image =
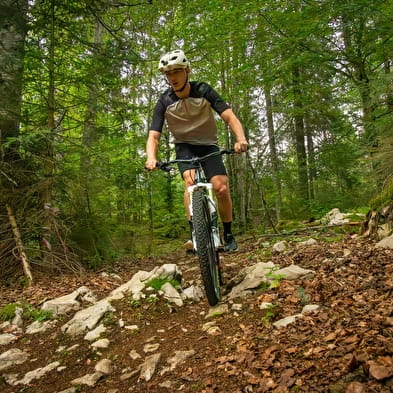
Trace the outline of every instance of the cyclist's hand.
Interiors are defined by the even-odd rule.
[[[156,170],[157,168],[157,160],[155,159],[148,159],[145,164],[145,168],[149,170]]]
[[[238,153],[247,152],[249,146],[247,140],[244,139],[244,140],[237,141],[234,146],[235,153]]]

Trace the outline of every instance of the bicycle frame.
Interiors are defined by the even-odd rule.
[[[213,191],[213,187],[212,183],[199,181],[195,184],[187,188],[187,193],[188,191],[190,201],[189,206],[189,210],[192,220],[193,212],[193,203],[192,205],[193,198],[193,194],[194,190],[199,189],[197,190],[203,189],[206,193],[209,204],[209,208],[211,219],[212,228],[214,244],[217,251],[222,248],[222,244],[219,232],[218,223],[218,217],[216,205],[215,198]],[[199,166],[196,170],[196,179],[202,180],[200,171],[203,171]],[[197,251],[196,240],[192,238],[195,250]]]

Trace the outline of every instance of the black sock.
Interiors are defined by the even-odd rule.
[[[231,228],[232,222],[225,222],[221,223],[223,224],[224,234],[224,238],[227,235],[232,233]]]
[[[193,226],[193,224],[191,220],[190,219],[189,224],[191,237],[190,238],[192,241]]]

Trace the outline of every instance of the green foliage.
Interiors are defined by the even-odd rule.
[[[385,207],[393,204],[393,179],[389,179],[381,192],[372,199],[371,198],[370,205],[370,209],[378,211]]]
[[[0,322],[8,321],[13,319],[15,315],[16,308],[22,308],[23,310],[22,318],[28,321],[34,321],[43,322],[52,319],[53,311],[51,310],[38,310],[33,307],[27,303],[11,303],[4,306],[0,309]]]
[[[281,220],[276,226],[277,230],[278,230],[281,232],[285,232],[290,231],[294,229],[298,228],[302,225],[301,224],[299,221],[289,220]]]
[[[284,277],[285,279],[285,275],[279,274],[275,274],[274,272],[280,268],[278,267],[274,267],[270,269],[270,270],[265,276],[267,280],[268,281],[262,281],[258,288],[258,290],[265,291],[269,289],[273,289],[278,287],[280,282]]]
[[[267,277],[270,281],[270,288],[276,288],[278,287],[281,280],[285,278],[285,275],[281,274],[278,274],[274,273],[275,271],[279,269],[279,267],[275,267],[271,269],[271,271],[266,274],[266,279]]]
[[[99,220],[90,219],[92,220],[84,220],[84,222],[79,221],[79,226],[74,226],[69,236],[71,243],[79,252],[85,263],[86,267],[96,270],[105,264],[119,257],[119,251],[115,249],[111,240],[111,226],[109,223],[105,223],[101,221],[101,225],[99,224]]]
[[[25,314],[26,318],[34,321],[42,322],[53,319],[52,318],[53,312],[52,310],[38,310],[34,308],[28,304],[25,304],[24,307],[25,311],[24,312],[24,316]]]
[[[160,299],[156,296],[150,295],[152,296],[148,296],[146,299],[147,303],[152,304],[154,304],[158,302],[159,300]]]
[[[105,313],[103,317],[102,322],[104,326],[108,326],[108,327],[112,326],[112,327],[117,325],[118,322],[114,313],[109,311]]]
[[[176,280],[168,278],[169,277],[156,277],[158,278],[154,278],[145,283],[146,287],[150,287],[155,289],[156,290],[160,290],[164,284],[169,283],[174,287],[176,288],[180,287],[180,282]]]
[[[277,306],[278,305],[270,304],[265,311],[264,315],[261,319],[261,322],[265,324],[271,324],[272,320],[274,319],[276,314],[275,310]]]
[[[219,311],[216,311],[208,315],[212,318],[214,318],[219,317],[223,315],[223,312]]]
[[[138,300],[132,299],[134,298],[130,298],[129,297],[128,302],[132,307],[137,308],[141,306],[141,302]]]
[[[365,217],[365,213],[359,213],[355,212],[351,213],[351,212],[347,214],[345,218],[349,220],[349,222],[356,222],[363,221]],[[367,212],[369,210],[368,208]]]
[[[190,2],[141,2],[132,6],[107,2],[67,2],[56,3],[52,14],[47,2],[33,2],[29,10],[29,26],[24,53],[23,90],[20,97],[11,96],[8,101],[22,102],[20,133],[4,143],[5,148],[18,143],[26,179],[30,179],[19,204],[24,216],[27,206],[40,213],[46,201],[61,211],[51,232],[80,256],[87,268],[97,269],[127,253],[133,256],[152,255],[173,249],[188,233],[183,204],[183,186],[179,174],[150,173],[144,170],[146,132],[157,97],[168,86],[156,68],[160,54],[175,47],[182,47],[191,59],[192,79],[206,81],[216,88],[241,119],[250,142],[251,150],[248,157],[230,157],[228,164],[235,215],[234,227],[270,231],[270,218],[288,231],[297,220],[321,216],[335,206],[343,210],[368,204],[368,200],[392,173],[391,163],[392,87],[391,54],[393,50],[391,30],[392,2],[387,0],[363,1],[358,0],[313,2],[264,1],[230,2],[223,0],[198,0]],[[38,243],[46,223],[39,217],[33,222],[21,216],[21,222],[27,222],[23,241]],[[173,141],[164,129],[159,154],[162,160],[173,157]],[[371,203],[376,209],[392,201],[391,185],[387,184]],[[220,120],[218,124],[220,146],[230,147],[236,141]],[[270,96],[271,119],[267,119],[267,92]],[[13,199],[15,189],[6,196]]]
[[[330,236],[326,236],[322,237],[322,240],[327,243],[333,243],[338,242],[344,239],[344,234],[337,234],[339,235]]]
[[[262,281],[258,287],[257,289],[263,292],[269,289],[270,287],[270,283],[267,281]]]
[[[156,230],[157,235],[166,238],[178,238],[185,233],[186,230],[188,230],[188,225],[187,221],[184,216],[183,209],[182,205],[178,212],[171,214],[169,213],[162,216]]]
[[[308,295],[303,287],[298,287],[296,291],[296,293],[300,300],[302,306],[309,304],[310,300],[311,300],[310,295]]]
[[[7,321],[12,320],[15,315],[15,310],[20,307],[21,307],[21,304],[19,303],[11,303],[4,306],[0,309],[0,322],[3,322]]]

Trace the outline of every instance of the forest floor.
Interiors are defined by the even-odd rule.
[[[31,361],[14,367],[6,372],[20,375],[56,360],[67,367],[60,372],[53,372],[24,386],[11,387],[0,377],[0,391],[4,393],[49,393],[60,392],[70,387],[70,381],[85,374],[94,372],[94,365],[101,356],[113,361],[113,372],[91,387],[78,385],[75,391],[88,393],[157,392],[243,393],[256,392],[321,392],[340,393],[393,392],[393,251],[376,248],[374,243],[348,234],[343,240],[333,242],[319,241],[315,245],[299,247],[292,243],[290,251],[283,255],[267,256],[262,244],[266,239],[256,238],[240,239],[239,252],[224,255],[225,278],[233,276],[243,267],[270,260],[282,267],[294,264],[315,271],[314,277],[296,281],[280,280],[275,288],[261,289],[243,298],[234,299],[234,303],[241,305],[234,312],[229,303],[229,312],[214,316],[215,334],[209,334],[201,328],[208,321],[205,317],[209,310],[206,300],[186,304],[182,307],[170,306],[162,300],[137,304],[120,300],[113,303],[116,319],[107,322],[112,328],[105,335],[110,341],[110,346],[99,354],[93,351],[82,337],[78,339],[65,337],[60,331],[61,321],[53,331],[28,337],[24,336],[17,342],[1,348],[1,352],[17,347],[29,351]],[[0,306],[17,301],[26,301],[37,307],[45,300],[67,294],[83,285],[93,290],[98,298],[102,298],[119,285],[118,281],[95,272],[80,278],[74,276],[38,277],[35,286],[23,290],[1,287]],[[151,271],[155,266],[167,263],[177,263],[184,272],[184,282],[191,282],[198,277],[196,257],[179,252],[155,258],[123,259],[112,269],[126,282],[139,270]],[[144,355],[145,343],[158,343],[162,357],[158,369],[149,381],[138,380],[139,374],[131,373],[141,364],[141,359],[133,359],[129,353]],[[306,315],[287,326],[277,329],[271,323],[285,317],[299,313],[305,304],[315,304],[321,307],[317,311]],[[177,351],[193,350],[193,354],[175,368],[161,375],[167,359]],[[120,317],[127,323],[140,326],[136,333],[128,333],[119,327],[118,321]],[[275,305],[267,310],[259,307],[265,301]],[[61,352],[55,350],[61,345],[75,349]],[[128,369],[131,376],[122,378]]]

